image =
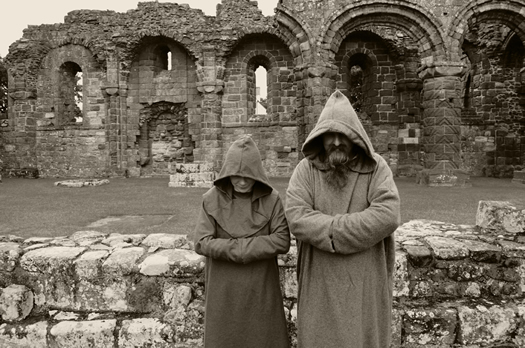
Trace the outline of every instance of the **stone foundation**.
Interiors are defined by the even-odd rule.
[[[163,234],[108,234],[92,231],[78,231],[68,237],[23,239],[13,236],[0,236],[0,347],[74,347],[85,346],[108,347],[202,347],[204,311],[204,258],[192,252],[192,243],[185,235]],[[455,225],[437,221],[414,220],[399,227],[395,234],[397,245],[394,285],[393,348],[454,347],[525,347],[525,230],[523,226],[509,230],[494,222],[495,217],[508,216],[513,207],[497,202],[481,202],[477,221],[481,226]],[[295,347],[295,323],[297,310],[296,247],[292,246],[289,253],[279,257],[285,312],[289,321],[291,339]],[[490,226],[481,221],[491,221]]]

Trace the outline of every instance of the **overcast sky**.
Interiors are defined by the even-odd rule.
[[[63,23],[65,15],[72,10],[84,9],[111,10],[118,12],[126,12],[127,10],[137,8],[138,0],[9,0],[1,5],[0,32],[0,56],[5,57],[11,44],[22,37],[23,31],[28,25]],[[161,2],[188,3],[190,7],[203,10],[206,15],[215,16],[216,6],[222,0],[184,0],[174,1],[158,0]],[[259,0],[258,3],[259,8],[266,16],[273,15],[278,0]]]

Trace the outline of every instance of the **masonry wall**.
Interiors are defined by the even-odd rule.
[[[192,252],[192,243],[186,235],[166,234],[110,234],[93,231],[78,231],[67,237],[22,239],[15,236],[0,236],[0,345],[6,346],[39,348],[44,347],[110,346],[127,347],[149,346],[164,347],[202,347],[204,311],[204,257]],[[392,348],[455,347],[519,348],[525,345],[525,213],[504,202],[481,201],[479,206],[476,226],[455,225],[442,222],[415,220],[401,225],[395,233],[397,246],[394,280],[393,339]],[[297,249],[293,244],[290,253],[278,257],[285,310],[292,346],[296,347],[297,287]]]
[[[277,2],[275,16],[264,16],[252,0],[222,0],[214,16],[208,16],[184,4],[146,2],[125,13],[81,10],[69,12],[63,23],[28,27],[21,39],[12,45],[6,60],[9,76],[9,109],[7,121],[2,121],[3,154],[8,172],[15,170],[39,170],[42,176],[137,176],[172,175],[177,164],[194,163],[219,170],[226,151],[236,135],[250,133],[258,139],[266,170],[272,175],[289,175],[301,157],[300,148],[313,127],[327,99],[336,88],[343,90],[355,105],[377,152],[384,156],[395,173],[402,175],[422,169],[459,170],[474,175],[508,177],[523,168],[525,159],[524,28],[523,1],[484,0],[460,2],[448,0],[437,3],[417,0],[390,1],[314,0],[285,0]],[[72,106],[72,73],[77,67],[85,74],[82,122],[71,123],[70,113],[79,111]],[[267,114],[255,113],[255,70],[264,66],[268,76]],[[355,73],[355,67],[361,68],[361,75]]]

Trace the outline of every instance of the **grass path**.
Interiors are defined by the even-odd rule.
[[[0,234],[13,234],[26,238],[36,236],[54,236],[69,235],[75,231],[89,229],[107,231],[107,228],[85,228],[89,225],[104,218],[118,216],[144,216],[150,218],[140,223],[128,223],[115,228],[115,232],[124,233],[175,233],[186,234],[192,231],[197,213],[201,203],[201,196],[207,190],[203,188],[168,188],[168,178],[112,178],[109,184],[95,187],[74,188],[58,187],[53,185],[58,179],[7,179],[0,186]],[[415,219],[428,219],[449,222],[457,224],[474,224],[477,207],[479,200],[506,200],[519,207],[525,208],[525,188],[511,183],[511,179],[472,178],[472,188],[435,188],[416,185],[413,178],[395,178],[401,197],[403,222]],[[288,182],[288,178],[270,178],[274,187],[284,196]],[[148,226],[146,222],[159,220]],[[155,218],[156,214],[166,216]]]

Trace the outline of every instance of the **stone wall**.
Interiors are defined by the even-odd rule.
[[[386,158],[393,171],[414,172],[415,168],[459,170],[475,175],[506,177],[525,166],[525,57],[524,0],[431,1],[413,0],[358,1],[350,0],[284,0],[277,2],[274,16],[263,16],[254,0],[222,0],[213,17],[187,6],[173,3],[145,2],[126,12],[80,10],[67,13],[63,23],[27,27],[21,39],[11,45],[6,61],[9,78],[8,120],[0,120],[1,152],[7,169],[38,169],[41,176],[102,176],[117,175],[146,176],[175,174],[175,165],[189,163],[211,165],[218,172],[228,147],[238,134],[255,134],[269,175],[289,175],[301,158],[300,149],[329,96],[337,87],[351,99],[378,153]],[[265,68],[268,92],[266,113],[256,112],[257,84],[255,70]],[[83,74],[80,83],[76,78],[78,71]]]
[[[22,239],[15,236],[0,236],[0,345],[12,347],[72,347],[88,345],[130,347],[144,346],[167,347],[202,347],[205,287],[203,273],[205,259],[192,251],[192,243],[183,235],[105,234],[93,231],[78,231],[67,237]],[[395,233],[397,245],[394,281],[393,348],[454,347],[524,347],[525,341],[525,213],[504,202],[481,201],[479,206],[476,226],[456,225],[435,221],[415,220],[400,226]],[[291,341],[295,347],[295,324],[297,313],[296,248],[293,244],[289,253],[279,257],[285,311],[289,324]]]

